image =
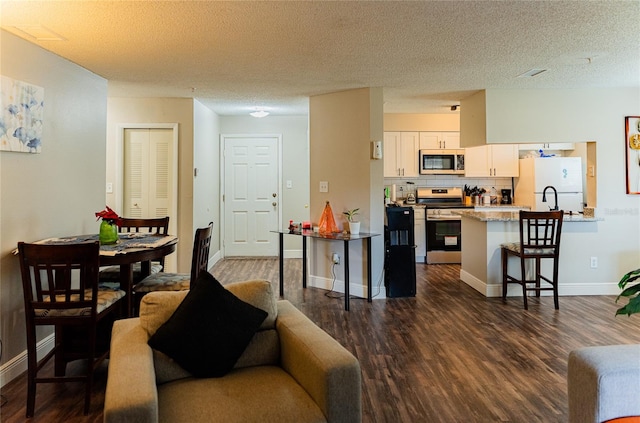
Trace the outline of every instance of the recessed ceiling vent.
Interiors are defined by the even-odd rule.
[[[529,78],[534,77],[542,73],[548,71],[545,69],[539,69],[533,68],[535,69],[531,69],[517,76],[519,78]]]
[[[49,29],[41,25],[20,25],[12,27],[18,31],[37,41],[66,41],[66,39],[60,35]]]

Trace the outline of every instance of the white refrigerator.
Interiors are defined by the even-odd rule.
[[[582,161],[580,157],[546,157],[544,158],[527,158],[519,160],[519,176],[516,180],[514,196],[514,204],[528,206],[534,211],[548,211],[555,206],[555,198],[553,189],[546,189],[546,202],[542,202],[545,187],[551,186],[557,190],[558,209],[567,212],[571,211],[575,213],[582,211],[584,202],[583,191],[583,180]]]

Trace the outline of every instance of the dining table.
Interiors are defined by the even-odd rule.
[[[134,313],[133,288],[134,284],[133,277],[133,264],[141,262],[141,278],[149,276],[151,267],[151,261],[158,260],[174,252],[178,242],[178,237],[171,235],[164,235],[152,233],[131,233],[120,233],[118,241],[114,244],[105,245],[101,244],[99,254],[100,266],[112,266],[116,265],[120,267],[119,289],[125,291],[126,311],[127,317],[132,317]],[[99,241],[99,234],[89,234],[43,239],[35,243],[54,245]]]

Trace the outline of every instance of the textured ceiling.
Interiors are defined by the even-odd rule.
[[[363,87],[384,87],[385,113],[449,113],[450,106],[481,89],[525,89],[640,86],[640,1],[336,1],[242,1],[0,1],[0,27],[88,69],[109,80],[109,95],[135,97],[194,97],[221,115],[245,114],[254,107],[264,107],[276,115],[307,114],[309,96]],[[39,25],[63,37],[64,41],[39,41],[20,31],[19,27]],[[548,70],[533,78],[516,78],[533,67]]]

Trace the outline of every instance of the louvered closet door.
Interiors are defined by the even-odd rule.
[[[170,215],[172,198],[170,191],[174,174],[172,153],[173,131],[169,129],[126,129],[124,136],[124,172],[123,215],[132,218],[145,218],[162,217]]]

